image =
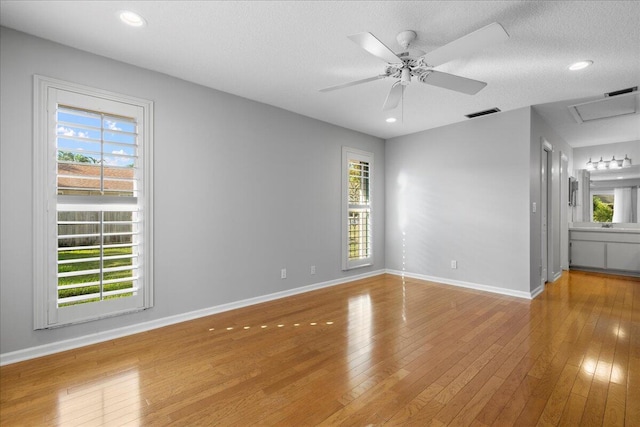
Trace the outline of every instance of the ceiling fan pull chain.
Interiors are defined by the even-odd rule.
[[[404,86],[402,86],[401,104],[401,122],[403,125],[404,121]]]

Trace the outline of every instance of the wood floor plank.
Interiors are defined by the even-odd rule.
[[[472,424],[478,414],[492,397],[498,389],[504,382],[504,379],[496,376],[491,376],[487,381],[483,381],[483,385],[473,396],[467,403],[448,424],[454,426],[466,426]],[[435,418],[440,419],[437,414]]]
[[[513,425],[522,426],[534,426],[538,424],[541,414],[544,409],[547,402],[544,399],[531,396],[527,401],[524,407]]]
[[[569,397],[565,406],[562,416],[558,422],[558,426],[562,426],[571,427],[580,425],[580,424],[586,403],[587,398],[578,394],[570,393]]]
[[[532,301],[389,275],[383,275],[218,314],[90,346],[0,367],[0,426],[136,425],[141,426],[199,425],[333,426],[338,425],[439,426],[443,425],[486,426],[564,425],[640,426],[640,279],[573,271],[565,273]]]
[[[539,421],[546,425],[557,425],[563,413],[566,404],[569,398],[572,387],[579,368],[569,364],[565,364],[553,391],[548,398],[546,405]]]
[[[640,425],[640,291],[638,287],[634,287],[632,298],[631,322],[629,334],[630,338],[629,357],[627,368],[627,391],[626,400],[625,419],[626,425],[631,426]]]
[[[519,387],[527,373],[535,361],[529,358],[524,359],[518,359],[521,361],[504,381],[499,388],[485,405],[477,416],[476,419],[480,422],[487,425],[491,425],[509,402],[511,401],[514,394]]]
[[[626,399],[625,397],[626,387],[616,383],[611,383],[609,386],[603,421],[603,425],[615,427],[616,426],[625,426],[625,411]]]
[[[585,406],[585,410],[582,417],[581,424],[585,426],[597,426],[602,425],[607,397],[609,383],[598,380],[594,378],[587,399]]]

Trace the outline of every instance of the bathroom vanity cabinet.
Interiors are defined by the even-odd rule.
[[[619,274],[640,275],[640,229],[602,228],[592,227],[588,228],[570,228],[570,268],[579,269],[599,270]]]

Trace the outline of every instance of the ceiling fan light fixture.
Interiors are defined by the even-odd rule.
[[[404,86],[408,85],[411,81],[411,74],[410,69],[405,67],[405,68],[402,69],[401,74],[401,84]]]
[[[122,22],[130,26],[135,27],[143,27],[146,23],[145,19],[140,15],[132,11],[124,10],[119,13],[119,17]]]
[[[576,71],[584,69],[588,67],[593,64],[593,60],[583,60],[574,63],[569,66],[568,69],[572,71]]]

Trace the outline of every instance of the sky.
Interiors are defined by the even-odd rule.
[[[68,151],[85,155],[93,158],[97,161],[103,160],[105,166],[127,166],[135,162],[137,146],[136,141],[136,123],[126,119],[106,116],[101,116],[100,114],[83,112],[59,107],[57,115],[57,126],[56,130],[58,151]]]

